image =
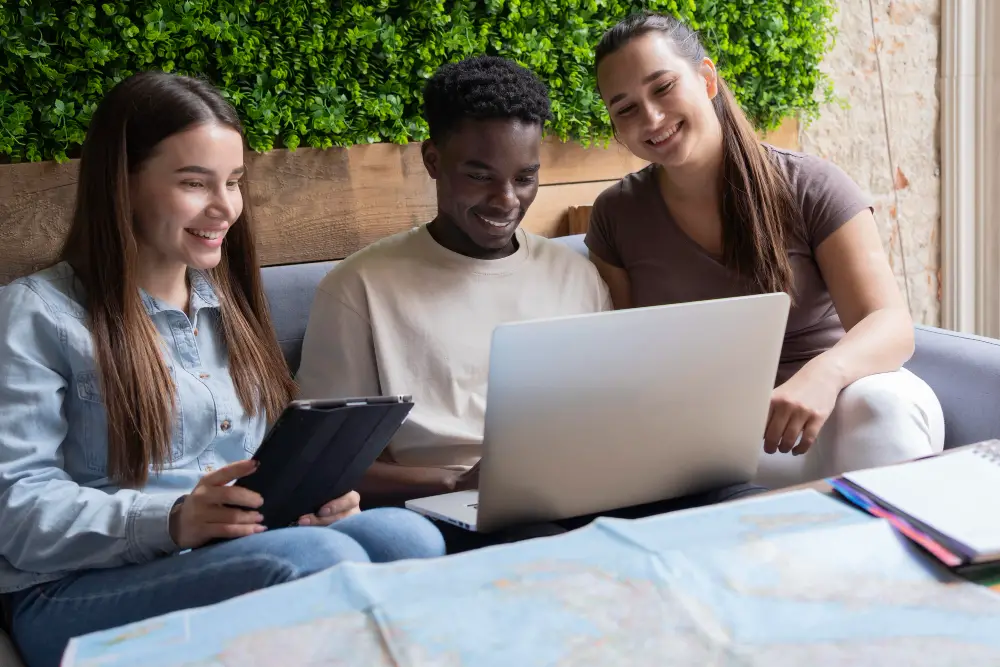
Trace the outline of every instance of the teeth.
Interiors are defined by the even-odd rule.
[[[681,123],[678,123],[662,134],[649,140],[650,143],[655,144],[661,143],[665,141],[675,134],[679,130]]]
[[[500,220],[496,220],[477,214],[480,219],[495,227],[504,227],[508,225],[511,221]]]
[[[192,234],[206,239],[215,240],[219,238],[223,235],[222,232],[203,231],[199,230],[188,229],[187,231]]]

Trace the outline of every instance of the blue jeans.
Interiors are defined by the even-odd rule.
[[[29,667],[56,667],[69,640],[75,636],[115,627],[175,611],[217,603],[243,594],[314,574],[344,561],[365,562],[388,562],[401,559],[438,557],[446,553],[441,533],[427,520],[405,509],[381,508],[362,512],[328,527],[292,527],[268,531],[139,565],[102,570],[87,570],[11,595],[13,637]]]

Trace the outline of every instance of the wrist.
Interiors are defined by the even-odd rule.
[[[168,524],[168,528],[169,534],[175,545],[179,546],[180,518],[181,510],[184,502],[187,496],[185,495],[179,497],[172,506],[169,513]]]
[[[831,349],[817,356],[804,365],[799,372],[805,374],[814,380],[825,384],[838,393],[851,382],[846,365],[840,357]]]

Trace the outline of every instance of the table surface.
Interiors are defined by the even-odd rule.
[[[863,511],[838,494],[831,485],[824,480],[818,480],[813,482],[809,482],[767,492],[760,495],[774,495],[804,489],[811,489],[836,499],[852,507],[856,508],[859,512]],[[943,451],[939,456],[952,454],[975,446],[981,443],[975,443],[968,445],[962,446]],[[996,580],[993,584],[988,587],[995,591],[1000,592],[1000,580]]]

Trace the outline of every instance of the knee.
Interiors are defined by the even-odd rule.
[[[445,555],[446,551],[444,539],[440,531],[431,521],[409,510],[389,507],[384,507],[369,510],[334,525],[335,530],[349,535],[363,547],[373,562],[387,562],[409,559],[433,558]]]
[[[267,586],[294,580],[328,569],[344,561],[366,562],[370,560],[364,548],[349,536],[319,527],[290,527],[263,533],[245,540],[256,540],[254,545],[246,544],[247,549],[239,558],[252,575],[262,578],[262,585]]]
[[[884,425],[889,432],[895,431],[900,424],[915,420],[923,422],[927,419],[915,402],[894,383],[889,382],[881,376],[875,375],[862,378],[844,388],[837,399],[835,414],[836,419],[844,425]]]

